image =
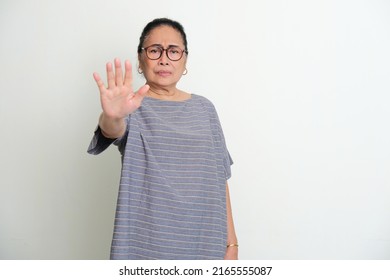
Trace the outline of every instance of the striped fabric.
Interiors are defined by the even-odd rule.
[[[226,181],[231,175],[230,167],[232,161],[226,147],[222,130],[214,106],[206,98],[193,94],[189,100],[177,102],[161,100],[145,97],[141,107],[127,118],[127,133],[120,139],[114,140],[105,138],[98,127],[87,152],[97,155],[113,143],[117,145],[122,155],[122,167],[111,253],[111,259],[223,259],[226,248]]]

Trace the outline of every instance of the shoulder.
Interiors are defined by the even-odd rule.
[[[196,94],[192,94],[192,99],[196,102],[201,104],[207,109],[210,111],[215,111],[215,107],[213,103],[207,98],[203,96]]]
[[[193,98],[195,103],[199,104],[207,114],[211,123],[214,124],[220,124],[219,117],[216,109],[213,103],[207,98],[203,96],[199,95],[192,94],[192,98]]]

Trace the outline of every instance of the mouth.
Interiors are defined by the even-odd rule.
[[[157,75],[164,77],[170,76],[172,73],[173,72],[167,71],[157,71]]]

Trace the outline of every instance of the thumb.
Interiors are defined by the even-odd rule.
[[[144,97],[148,91],[150,87],[150,86],[146,84],[144,85],[140,88],[139,89],[136,93],[136,95],[142,95]]]
[[[150,86],[146,84],[140,88],[139,89],[136,93],[133,98],[133,101],[139,105],[137,106],[140,106],[142,101],[146,95],[150,87],[148,87]]]

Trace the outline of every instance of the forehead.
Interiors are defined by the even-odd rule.
[[[175,45],[182,46],[184,43],[181,35],[180,32],[173,28],[169,26],[162,25],[153,29],[145,39],[145,45],[159,44],[164,45]]]

